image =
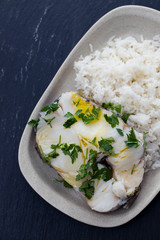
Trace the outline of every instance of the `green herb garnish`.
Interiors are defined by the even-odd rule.
[[[70,156],[70,157],[72,161],[72,165],[74,163],[78,156],[78,152],[82,152],[81,147],[79,145],[73,144],[68,145],[67,143],[61,143],[61,134],[59,137],[59,143],[55,145],[53,144],[51,145],[51,149],[55,150],[53,151],[54,153],[59,155],[56,151],[57,149],[61,149],[65,156],[66,155]]]
[[[115,142],[114,138],[110,137],[111,138],[105,138],[107,139],[102,138],[102,140],[98,141],[98,143],[100,147],[100,151],[102,151],[103,153],[103,151],[107,154],[113,156],[115,155],[115,153],[113,149],[113,146],[109,143],[111,143]]]
[[[65,155],[71,156],[70,157],[72,161],[72,165],[74,163],[78,156],[78,152],[82,152],[81,147],[79,145],[73,144],[68,145],[67,143],[64,143],[60,145],[60,147],[62,151],[64,154]]]
[[[70,126],[74,124],[76,121],[77,123],[77,121],[73,114],[69,112],[66,112],[68,113],[63,116],[69,118],[63,125],[65,128],[70,128]]]
[[[60,155],[55,151],[55,150],[50,152],[50,153],[47,154],[43,152],[42,148],[40,145],[39,147],[41,155],[43,161],[49,163],[50,165],[51,162],[49,161],[53,158],[55,158]]]
[[[116,128],[116,129],[120,136],[124,136],[122,129]]]
[[[92,160],[96,159],[97,155],[97,151],[96,150],[92,150],[91,148],[89,155],[89,159]]]
[[[108,168],[100,168],[102,169],[98,169],[96,173],[92,176],[92,179],[99,179],[97,180],[102,179],[104,179],[102,180],[107,181],[111,179],[112,177],[112,170]]]
[[[109,116],[106,114],[104,114],[104,117],[106,120],[112,127],[113,128],[120,123],[119,122],[117,115],[114,113],[110,116]]]
[[[56,180],[52,180],[56,183],[58,182],[63,183],[64,187],[69,188],[73,188],[73,186],[72,186],[63,179],[62,180],[54,179]]]
[[[79,191],[82,192],[84,192],[85,196],[89,199],[91,199],[94,194],[94,181],[90,180],[87,179],[87,180],[83,182],[81,186],[79,187]]]
[[[93,162],[89,161],[85,164],[82,164],[77,172],[78,172],[78,175],[76,177],[76,181],[80,181],[79,180],[84,178],[88,176],[89,175],[90,175],[89,171],[88,171],[92,165],[92,163]]]
[[[107,181],[112,178],[112,170],[108,168],[104,168],[98,169],[98,164],[96,160],[97,156],[97,151],[95,151],[91,149],[89,155],[89,161],[85,164],[83,164],[81,165],[79,170],[77,171],[78,173],[76,177],[76,181],[78,181],[85,178],[89,178],[83,182],[79,189],[79,191],[84,192],[86,197],[89,199],[91,199],[94,193],[94,180],[97,179],[99,180],[102,179],[105,181]]]
[[[90,142],[90,141],[88,142],[96,146],[96,137]]]
[[[110,103],[105,104],[107,103],[103,103],[102,106],[104,108],[107,110],[109,109],[114,110],[114,103],[108,102]]]
[[[126,124],[130,115],[135,115],[132,113],[125,113],[122,115],[122,119]]]
[[[104,108],[107,110],[109,109],[114,110],[118,113],[121,113],[121,104],[119,104],[115,106],[114,107],[114,103],[108,102],[110,103],[105,104],[107,103],[103,103],[102,106]]]
[[[130,131],[130,134],[127,134],[127,136],[128,140],[126,141],[125,142],[126,146],[129,148],[133,147],[136,148],[140,145],[138,144],[139,140],[137,139],[136,138],[135,131],[134,133],[133,127]]]
[[[135,164],[134,163],[131,171],[131,176],[133,173],[135,168]]]
[[[88,157],[88,147],[86,150],[86,160]]]
[[[28,122],[28,125],[33,125],[33,128],[36,129],[40,120],[41,119],[36,120],[32,119],[32,120]]]
[[[149,133],[147,132],[143,132],[143,139],[144,141],[143,145],[144,151],[146,148],[146,142],[145,144],[146,135]]]
[[[92,121],[96,119],[98,119],[99,114],[100,110],[100,108],[96,108],[94,105],[93,108],[91,112],[90,112],[88,108],[85,112],[86,113],[82,113],[82,109],[80,109],[74,114],[76,115],[85,123],[83,124],[88,124]]]
[[[48,125],[52,128],[52,127],[51,123],[54,118],[55,120],[55,117],[54,117],[50,119],[47,119],[43,118],[43,119],[47,124]]]
[[[42,112],[46,112],[45,116],[46,115],[47,115],[51,113],[51,112],[55,112],[59,107],[59,105],[57,104],[53,104],[55,103],[48,105],[42,108],[41,111]]]
[[[80,98],[77,102],[73,101],[73,104],[77,107],[79,104],[80,100]]]
[[[92,113],[94,114],[94,118],[98,119],[99,111],[100,113],[100,108],[99,107],[97,108],[93,105]]]
[[[114,108],[116,112],[121,113],[121,104],[119,104],[114,107]]]

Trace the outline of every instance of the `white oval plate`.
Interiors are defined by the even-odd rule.
[[[160,178],[160,170],[151,171],[145,175],[141,191],[137,199],[134,203],[128,210],[122,209],[117,210],[117,211],[104,214],[92,211],[81,197],[73,190],[66,189],[60,184],[53,183],[53,179],[57,177],[57,174],[55,170],[42,162],[35,149],[35,139],[33,131],[31,127],[27,125],[22,136],[19,148],[19,165],[22,173],[28,182],[37,193],[49,203],[56,208],[75,219],[88,224],[101,227],[112,227],[121,225],[129,221],[137,215],[147,206],[160,190],[160,186],[159,182]],[[74,48],[67,58],[46,90],[39,101],[30,117],[36,119],[42,107],[50,103],[63,93],[70,90],[74,90],[74,82],[75,74],[73,68],[74,61],[79,59],[80,54],[84,56],[89,54],[89,43],[92,43],[94,49],[101,49],[110,37],[114,36],[123,38],[130,35],[139,39],[142,33],[145,39],[151,39],[154,35],[159,34],[160,18],[160,13],[157,11],[149,8],[137,6],[123,6],[108,13],[99,20],[84,36]]]

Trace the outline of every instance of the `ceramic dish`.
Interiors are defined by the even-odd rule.
[[[123,209],[123,208],[116,211],[104,214],[92,211],[81,197],[73,190],[66,189],[60,184],[53,183],[53,179],[57,177],[56,171],[43,162],[39,157],[35,149],[35,137],[32,128],[27,125],[22,136],[19,148],[19,165],[22,173],[28,182],[37,193],[49,203],[56,208],[75,219],[88,224],[101,227],[112,227],[124,224],[135,217],[137,215],[147,206],[160,190],[160,183],[159,185],[160,174],[160,170],[151,171],[146,174],[145,175],[141,191],[138,197],[131,207],[127,210]],[[136,6],[125,6],[116,9],[110,12],[100,19],[84,36],[75,47],[69,55],[46,90],[39,101],[29,119],[37,119],[40,111],[42,107],[50,103],[64,92],[74,90],[74,82],[75,74],[73,68],[74,61],[79,59],[80,54],[84,56],[89,54],[89,42],[93,45],[94,49],[101,49],[111,36],[124,37],[131,35],[138,39],[142,33],[145,39],[149,39],[159,33],[160,19],[160,14],[158,11],[144,7]]]

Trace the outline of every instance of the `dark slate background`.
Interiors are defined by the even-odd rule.
[[[150,1],[94,0],[0,0],[0,107],[1,111],[0,124],[0,138],[1,142],[0,147],[0,240],[37,240],[50,239],[59,240],[68,239],[73,240],[78,239],[89,239],[98,240],[105,239],[109,240],[142,239],[160,239],[160,196],[158,195],[147,208],[134,219],[128,223],[120,227],[107,229],[94,227],[81,223],[65,215],[47,203],[32,190],[23,177],[19,169],[17,156],[19,142],[24,128],[29,116],[40,97],[63,62],[71,50],[84,34],[99,18],[112,9],[119,6],[131,4],[151,7],[160,10],[160,2],[157,0]]]

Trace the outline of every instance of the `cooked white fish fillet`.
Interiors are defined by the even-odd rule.
[[[67,182],[77,190],[84,192],[87,197],[87,193],[83,189],[79,189],[85,181],[89,181],[90,176],[88,175],[77,180],[76,177],[81,166],[91,162],[90,155],[91,151],[97,151],[98,155],[103,154],[103,163],[101,160],[96,169],[104,169],[104,168],[112,170],[112,176],[108,180],[103,178],[102,175],[96,178],[91,179],[93,185],[89,191],[90,197],[86,198],[88,204],[93,210],[101,212],[106,212],[117,209],[120,206],[127,202],[128,198],[134,195],[143,180],[144,168],[143,154],[144,150],[143,145],[143,134],[137,132],[132,129],[118,117],[118,122],[115,127],[110,122],[105,119],[104,114],[112,118],[112,112],[103,108],[99,108],[93,103],[85,99],[73,91],[62,94],[58,101],[59,108],[55,112],[50,111],[47,115],[47,111],[40,112],[40,120],[37,127],[36,138],[36,142],[42,156],[48,156],[48,163],[56,169],[59,175]],[[73,157],[65,152],[64,147],[65,142],[69,146],[73,144],[80,147],[81,150],[74,150]],[[129,141],[128,136],[131,135],[131,131],[134,132],[134,137],[136,137],[136,144],[138,145],[128,147],[125,141]],[[104,149],[99,143],[104,139],[111,139],[111,142],[106,142],[113,147],[110,152],[106,150],[108,145]],[[69,126],[64,126],[64,123],[71,118],[75,122]],[[52,157],[55,145],[56,147],[56,156]],[[86,119],[82,117],[81,113],[88,117]],[[116,128],[121,130],[122,134],[120,135]],[[70,152],[75,148],[72,145]],[[65,117],[66,113],[69,116]],[[77,112],[79,109],[79,115]]]

